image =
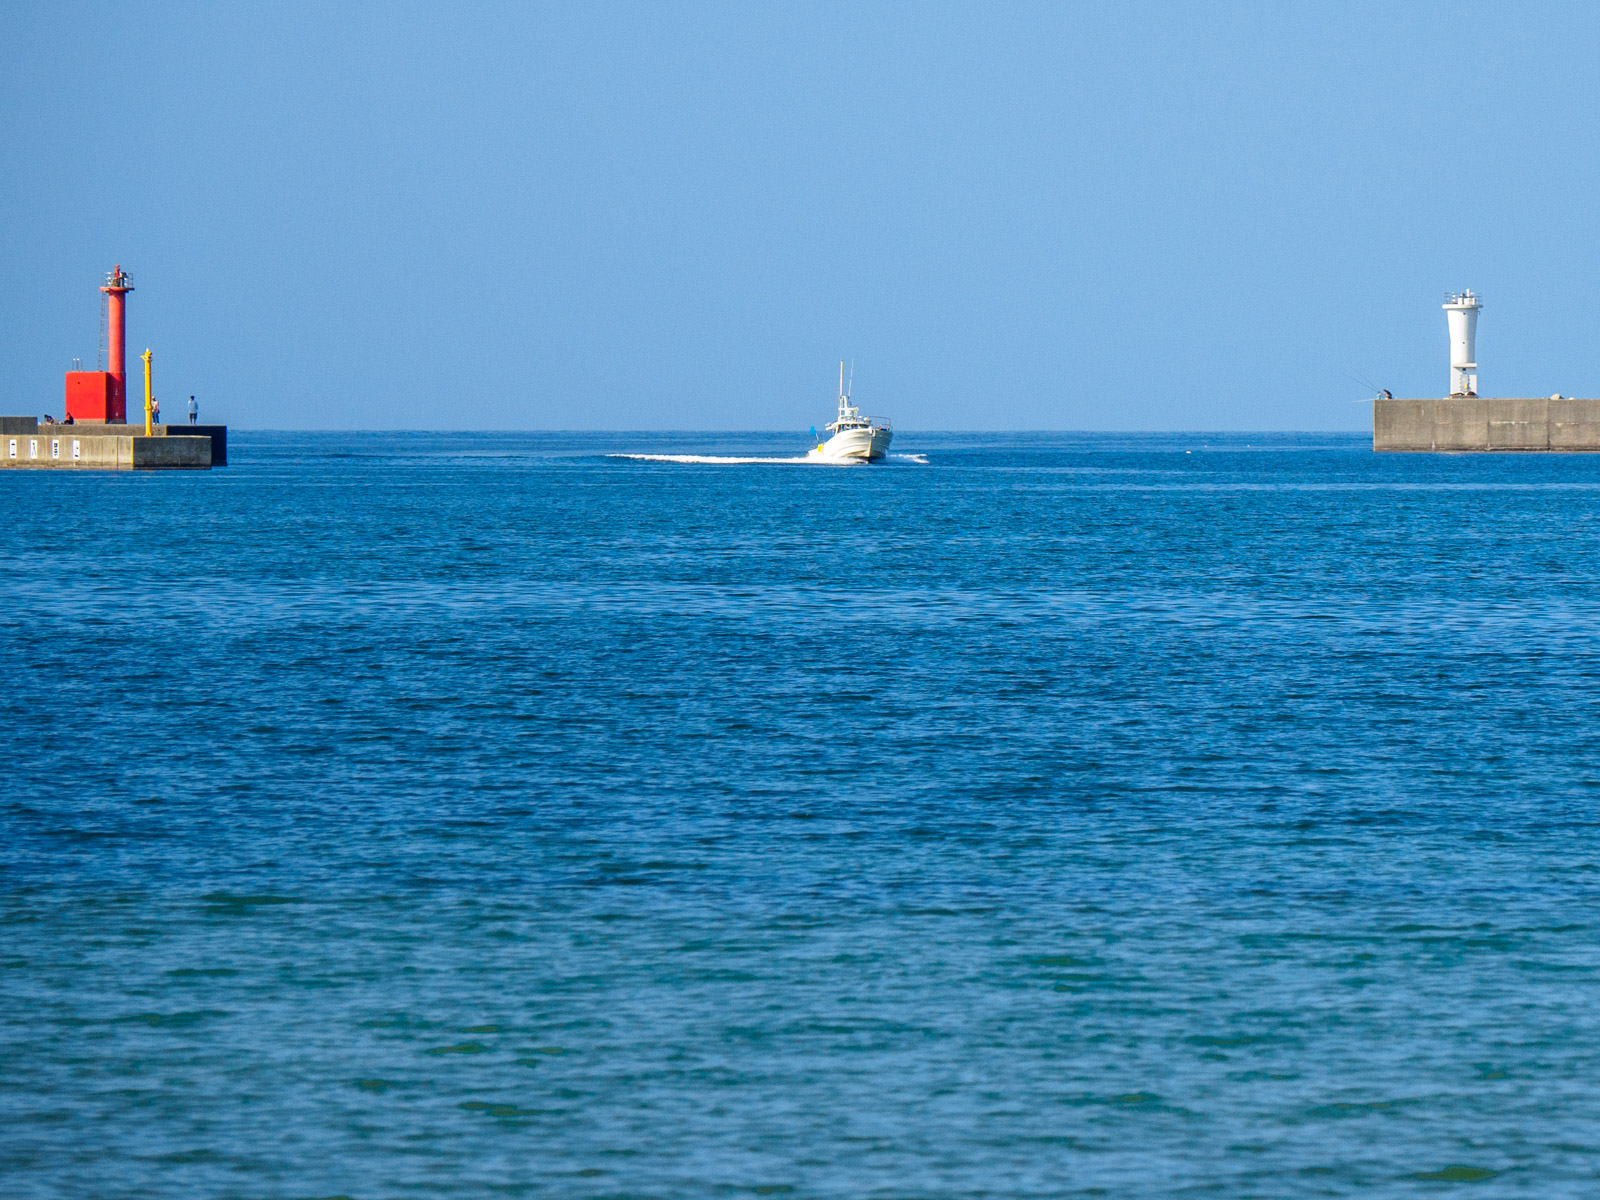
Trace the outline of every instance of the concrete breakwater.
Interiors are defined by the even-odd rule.
[[[1373,444],[1374,451],[1489,451],[1520,452],[1543,451],[1600,452],[1600,399],[1560,397],[1536,398],[1489,398],[1473,396],[1454,396],[1428,399],[1379,398],[1374,401]]]
[[[134,470],[203,469],[226,465],[226,426],[155,425],[148,437],[142,425],[79,422],[72,424],[42,424],[33,417],[0,417],[0,468]]]

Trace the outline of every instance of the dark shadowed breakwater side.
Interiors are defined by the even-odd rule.
[[[1600,458],[1374,456],[1365,437],[897,436],[929,462],[853,468],[640,462],[608,452],[783,455],[796,439],[667,435],[236,435],[229,471],[178,475],[13,473],[0,476],[6,784],[0,802],[0,1176],[14,1197],[605,1196],[1422,1195],[1476,1181],[1490,1194],[1583,1195],[1600,1167],[1596,944],[1600,926]],[[121,513],[117,537],[75,537],[73,513]],[[58,513],[59,537],[34,536],[40,512]]]

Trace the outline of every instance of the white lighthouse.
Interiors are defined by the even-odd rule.
[[[1443,307],[1447,314],[1451,355],[1450,364],[1450,395],[1455,396],[1477,396],[1477,365],[1475,357],[1475,336],[1478,314],[1482,306],[1481,299],[1469,289],[1459,293],[1448,293]]]

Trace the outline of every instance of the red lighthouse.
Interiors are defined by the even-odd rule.
[[[75,421],[103,422],[120,424],[126,421],[125,295],[133,289],[129,278],[117,264],[100,290],[107,295],[108,371],[74,371],[65,373],[65,414]]]

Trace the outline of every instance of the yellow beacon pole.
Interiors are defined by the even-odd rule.
[[[153,396],[152,392],[151,373],[152,352],[148,349],[141,355],[144,365],[144,389],[145,437],[153,436],[152,411]]]

